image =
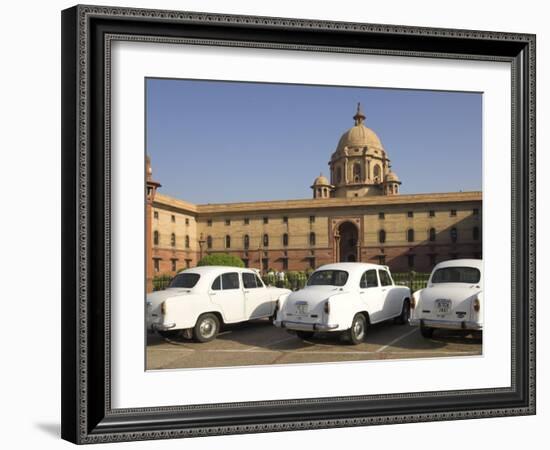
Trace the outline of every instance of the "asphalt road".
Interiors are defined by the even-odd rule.
[[[286,331],[275,327],[265,319],[236,325],[226,326],[215,340],[207,343],[199,343],[184,339],[164,339],[156,334],[147,334],[147,370],[161,369],[242,366],[273,364],[307,363],[412,358],[425,358],[482,355],[482,342],[480,334],[469,335],[459,332],[440,330],[435,332],[433,338],[429,339],[421,337],[419,329],[406,325],[396,325],[390,322],[374,325],[369,328],[364,342],[358,345],[351,345],[333,334],[317,334],[312,338],[305,341]]]

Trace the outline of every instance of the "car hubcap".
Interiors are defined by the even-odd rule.
[[[364,325],[362,320],[360,319],[358,319],[355,324],[354,327],[354,333],[357,339],[362,339],[364,335]]]
[[[214,320],[209,318],[202,321],[200,325],[200,330],[201,334],[204,338],[208,338],[212,336],[214,334],[216,326],[215,325]]]

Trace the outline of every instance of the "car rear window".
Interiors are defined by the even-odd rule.
[[[307,283],[308,286],[317,285],[322,285],[343,286],[346,284],[348,277],[348,272],[341,270],[321,270],[313,273],[310,277]]]
[[[471,267],[447,267],[438,269],[435,271],[432,277],[431,283],[435,284],[440,283],[461,283],[474,284],[480,282],[481,274],[479,269]]]
[[[172,280],[169,285],[170,288],[193,288],[197,283],[201,275],[194,273],[178,273]]]
[[[262,288],[263,286],[262,282],[260,280],[255,274],[247,272],[243,272],[242,275],[243,286],[248,289],[251,288]]]

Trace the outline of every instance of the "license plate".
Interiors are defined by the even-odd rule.
[[[308,306],[307,303],[303,302],[305,303],[296,303],[296,313],[299,315],[303,315],[307,314],[308,310]]]
[[[436,300],[436,306],[439,313],[444,314],[448,313],[450,310],[451,305],[451,301],[446,299],[440,299]]]

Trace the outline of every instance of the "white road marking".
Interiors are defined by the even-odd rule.
[[[387,348],[393,345],[408,336],[418,331],[418,329],[417,328],[413,328],[413,329],[397,338],[393,340],[389,343],[380,348],[375,352],[379,353],[383,351]]]

